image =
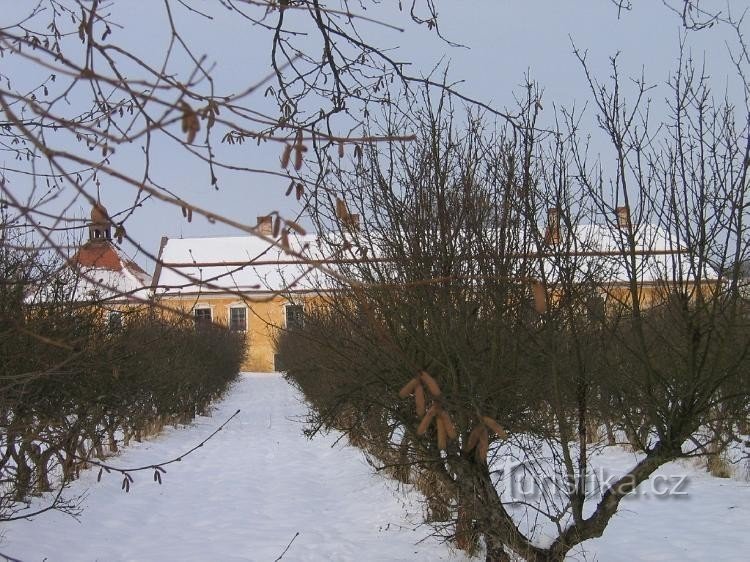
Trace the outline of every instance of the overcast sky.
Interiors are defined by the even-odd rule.
[[[649,93],[659,108],[668,92],[663,84],[675,66],[681,37],[685,35],[678,18],[658,0],[632,0],[633,11],[621,14],[608,0],[438,0],[440,30],[449,39],[467,47],[451,47],[395,9],[397,1],[384,0],[384,6],[370,8],[366,14],[406,28],[402,34],[374,24],[362,23],[360,28],[365,39],[381,47],[395,49],[390,56],[410,63],[408,70],[413,75],[428,73],[439,61],[449,62],[451,80],[461,81],[458,90],[499,108],[511,106],[526,72],[544,87],[545,115],[551,118],[553,105],[583,105],[590,96],[579,64],[572,53],[572,42],[588,52],[593,71],[604,79],[608,78],[608,58],[618,53],[623,76],[639,76],[643,70],[648,81],[658,87]],[[188,200],[245,223],[253,223],[256,216],[275,209],[291,214],[297,209],[293,198],[284,198],[287,181],[266,176],[221,174],[219,192],[211,188],[206,169],[166,144],[155,149],[158,179]],[[175,2],[175,12],[184,35],[216,65],[215,76],[218,93],[237,91],[270,71],[269,34],[226,11],[218,10],[219,17],[212,22],[181,10]],[[158,59],[167,42],[161,3],[150,0],[115,1],[112,11],[125,28],[114,32],[113,38],[146,57]],[[231,229],[199,219],[188,224],[176,210],[149,201],[129,222],[128,232],[154,253],[161,237],[232,235]],[[736,94],[741,88],[727,53],[727,42],[733,45],[730,30],[721,26],[687,35],[686,43],[696,61],[706,60],[715,87]],[[278,147],[258,148],[252,143],[234,147],[235,157],[249,165],[278,169]],[[131,203],[133,192],[105,179],[101,192],[102,200],[113,214]],[[0,0],[7,10],[0,18],[0,26],[13,20],[10,8],[17,9],[25,3]],[[121,167],[137,154],[137,147],[123,147],[116,155]],[[34,82],[34,74],[22,67],[10,70],[19,81]],[[730,7],[738,12],[750,6],[750,0],[730,0]],[[79,202],[73,211],[86,215],[88,210]],[[139,256],[138,260],[151,271],[154,266]],[[215,0],[205,0],[204,6],[215,5]],[[593,113],[587,124],[594,128]],[[255,102],[264,105],[260,94]],[[726,3],[715,3],[726,10]]]

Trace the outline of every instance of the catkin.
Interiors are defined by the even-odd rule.
[[[438,416],[436,419],[437,435],[437,442],[439,450],[445,450],[447,447],[447,440],[446,431],[442,416]]]
[[[480,434],[483,428],[481,425],[477,425],[470,433],[465,447],[465,451],[468,452],[472,451],[477,445],[479,440]]]
[[[291,154],[292,146],[288,144],[286,144],[284,150],[282,154],[281,163],[281,167],[283,168],[287,168],[289,164]]]
[[[496,421],[492,418],[487,416],[483,416],[482,419],[483,423],[490,429],[499,437],[503,439],[507,438],[507,433],[501,425]]]
[[[417,433],[422,436],[427,430],[431,422],[438,412],[438,406],[434,403],[427,411],[424,417],[417,428]]]
[[[482,427],[480,432],[478,444],[476,450],[477,460],[483,463],[486,463],[489,446],[489,437],[486,428]]]
[[[457,433],[454,425],[449,414],[445,410],[441,410],[439,417],[442,422],[446,432],[448,438],[452,440],[457,439]]]
[[[424,388],[421,383],[417,383],[414,389],[415,401],[416,411],[417,415],[422,416],[425,414],[425,399]]]
[[[440,396],[441,392],[440,388],[434,378],[425,371],[421,371],[419,376],[424,383],[427,387],[430,393],[435,397]]]
[[[417,384],[419,384],[419,380],[415,378],[409,381],[399,392],[399,398],[405,398],[411,394],[414,390]]]

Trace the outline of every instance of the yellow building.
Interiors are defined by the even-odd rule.
[[[196,323],[213,322],[245,334],[249,351],[243,369],[263,373],[281,369],[276,351],[276,339],[279,331],[303,322],[305,304],[318,299],[325,293],[325,276],[308,264],[311,259],[335,268],[335,263],[317,236],[307,235],[289,238],[291,254],[256,236],[185,238],[163,238],[153,279],[153,294],[158,303],[181,314],[190,316]],[[530,254],[518,255],[536,264],[535,285],[547,284],[554,299],[556,278],[560,275],[559,266],[564,262],[567,268],[572,262],[579,270],[572,275],[582,283],[595,284],[605,306],[629,305],[631,280],[636,280],[640,305],[647,307],[662,301],[669,288],[679,279],[688,280],[692,275],[689,259],[664,228],[650,224],[631,225],[627,209],[618,208],[615,224],[584,224],[563,228],[554,209],[550,211],[543,244],[530,246]],[[259,217],[258,230],[269,238],[272,234],[271,217]],[[631,227],[635,235],[636,247],[628,248],[625,240]],[[711,278],[704,271],[702,279]]]
[[[319,275],[305,261],[294,257],[258,237],[252,236],[231,237],[177,238],[162,238],[158,263],[153,276],[153,292],[157,302],[181,314],[189,315],[197,322],[213,322],[244,333],[247,340],[248,352],[243,369],[250,371],[269,372],[279,369],[275,347],[277,331],[303,322],[304,303],[320,293]],[[317,250],[317,238],[313,236],[299,236],[288,239],[293,252],[314,257]],[[264,235],[271,236],[270,217],[259,217],[259,225]]]

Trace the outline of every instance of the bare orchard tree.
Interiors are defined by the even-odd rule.
[[[49,263],[27,262],[25,253],[4,251],[0,256],[3,279],[0,289],[0,480],[0,521],[24,520],[54,508],[74,515],[79,512],[77,499],[66,496],[66,489],[82,470],[94,466],[123,477],[123,488],[126,492],[134,481],[131,473],[151,469],[155,482],[161,482],[162,463],[135,469],[114,468],[104,460],[123,445],[156,435],[167,425],[189,423],[197,415],[205,415],[213,401],[219,398],[237,375],[245,350],[244,337],[212,325],[196,332],[192,322],[160,316],[153,308],[129,311],[125,324],[109,323],[92,304],[75,299],[76,284],[71,271],[54,260]],[[44,496],[32,503],[33,496]]]
[[[707,80],[682,61],[673,82],[672,119],[653,129],[643,108],[646,85],[638,85],[630,103],[613,67],[614,83],[604,86],[591,78],[600,124],[612,142],[613,154],[591,161],[581,136],[579,115],[562,113],[554,134],[539,134],[539,96],[531,84],[521,99],[519,127],[496,130],[475,117],[458,127],[449,98],[405,100],[402,111],[388,110],[379,129],[386,133],[410,122],[419,135],[415,144],[371,148],[353,168],[332,169],[339,190],[320,219],[338,227],[329,243],[338,249],[337,262],[347,276],[360,282],[352,288],[333,287],[323,305],[310,310],[303,329],[286,334],[280,342],[288,372],[314,406],[313,426],[342,428],[371,455],[375,465],[419,486],[428,498],[430,520],[462,548],[472,549],[483,536],[488,560],[506,560],[513,555],[532,560],[560,560],[586,540],[601,536],[621,503],[660,468],[674,459],[718,454],[747,426],[750,334],[746,301],[739,290],[739,263],[748,256],[747,224],[748,112],[711,97]],[[600,480],[596,462],[604,447],[626,444],[640,453],[612,479]]]
[[[285,238],[263,236],[252,224],[230,219],[190,199],[184,186],[176,187],[175,171],[192,165],[203,172],[202,184],[218,192],[228,179],[270,177],[292,185],[299,200],[307,190],[299,174],[312,152],[313,142],[341,146],[381,140],[349,133],[355,125],[347,108],[367,99],[379,101],[377,84],[398,76],[396,64],[383,71],[384,54],[362,42],[357,23],[382,24],[339,3],[215,0],[209,3],[185,0],[150,3],[140,20],[121,10],[134,10],[128,3],[80,0],[39,0],[32,3],[6,4],[0,17],[0,150],[3,156],[0,166],[0,265],[4,274],[0,288],[0,330],[3,350],[0,368],[0,474],[4,485],[0,500],[0,520],[32,516],[26,505],[29,495],[63,489],[79,470],[131,440],[158,432],[164,424],[188,421],[215,399],[240,367],[242,349],[234,336],[206,331],[198,339],[213,349],[210,366],[195,360],[186,366],[169,343],[197,338],[188,319],[167,322],[160,316],[157,304],[134,313],[119,330],[110,330],[100,313],[120,300],[137,301],[144,294],[127,294],[107,286],[101,299],[95,288],[99,280],[67,267],[70,255],[88,224],[76,214],[98,202],[101,188],[120,192],[126,202],[104,219],[113,223],[113,243],[129,242],[144,255],[157,261],[131,232],[133,218],[147,200],[158,200],[188,222],[199,216],[282,245]],[[262,53],[271,63],[269,71],[237,72],[231,84],[217,78],[217,64],[233,53],[212,50],[211,37],[222,33],[229,18],[244,25],[247,37],[266,32]],[[245,140],[275,146],[265,164],[255,167],[247,163]],[[413,7],[410,19],[435,28],[430,2]],[[296,221],[275,211],[276,229],[303,231]],[[77,295],[78,281],[93,287],[92,294]],[[44,509],[70,506],[59,495]],[[151,365],[154,370],[130,368],[139,360]],[[163,352],[149,360],[158,339]],[[208,372],[214,382],[198,380]]]
[[[630,258],[630,299],[622,305],[633,317],[607,329],[580,321],[575,313],[604,275],[598,263],[581,283],[579,262],[552,252],[550,266],[539,254],[550,242],[537,225],[552,205],[569,225],[616,205],[597,190],[597,178],[559,126],[546,133],[538,126],[539,96],[530,86],[517,112],[506,113],[481,104],[430,78],[407,75],[401,62],[363,38],[361,24],[394,27],[365,13],[375,3],[251,0],[162,0],[145,19],[161,18],[162,48],[144,49],[116,13],[125,3],[81,0],[42,0],[5,6],[0,31],[0,130],[3,257],[33,266],[70,257],[62,234],[85,228],[76,210],[97,203],[101,183],[113,184],[128,194],[129,203],[110,215],[117,242],[127,241],[156,262],[131,232],[132,219],[146,200],[158,200],[188,221],[200,216],[284,247],[289,231],[303,232],[296,219],[274,211],[276,236],[264,236],[253,224],[223,216],[215,207],[201,206],[164,176],[164,164],[199,163],[207,186],[218,191],[230,177],[277,177],[325,223],[339,225],[337,265],[316,263],[346,295],[320,312],[321,326],[338,331],[351,347],[318,364],[332,379],[323,420],[346,420],[385,455],[397,451],[433,489],[433,513],[454,518],[457,541],[469,547],[476,533],[484,535],[491,556],[501,557],[505,549],[538,557],[557,556],[602,530],[621,497],[610,495],[593,520],[582,520],[585,488],[547,515],[558,527],[558,539],[548,551],[539,548],[532,530],[522,531],[497,491],[487,459],[493,434],[530,435],[556,445],[568,475],[586,470],[586,449],[575,464],[565,446],[597,403],[614,409],[594,416],[613,428],[637,429],[651,464],[637,469],[638,478],[678,454],[674,444],[710,422],[711,435],[731,436],[731,424],[719,426],[700,415],[741,411],[743,387],[735,376],[745,356],[714,352],[716,340],[735,347],[745,340],[735,336],[737,259],[746,256],[745,203],[736,193],[745,186],[746,151],[737,148],[748,132],[706,99],[693,108],[697,85],[679,82],[673,139],[658,153],[620,118],[620,99],[600,95],[600,113],[617,149],[617,194],[634,198],[668,229],[680,231],[692,260],[682,291],[689,293],[683,318],[693,331],[695,359],[704,359],[684,397],[680,430],[656,424],[677,385],[649,363],[649,314],[639,308],[634,231],[619,239]],[[22,267],[4,289],[0,322],[6,341],[25,342],[3,358],[3,446],[0,467],[18,488],[12,501],[23,501],[31,488],[46,489],[46,451],[62,451],[59,463],[67,478],[79,444],[85,446],[87,463],[110,428],[132,428],[130,419],[109,420],[91,389],[108,382],[111,402],[126,394],[114,369],[128,351],[93,340],[94,318],[82,323],[70,299],[54,300],[66,313],[62,319],[26,317],[29,275]],[[248,33],[267,33],[268,74],[248,75],[230,88],[217,80],[214,53],[204,54],[200,39],[221,31],[222,16],[247,23]],[[574,362],[576,346],[586,342],[585,356],[592,361],[606,337],[629,346],[619,366],[640,358],[626,374],[645,377],[649,394],[624,414],[614,407],[626,402],[626,385],[616,378],[592,395],[582,391],[592,382],[588,369]],[[81,392],[88,400],[65,403],[80,414],[39,429],[40,413],[69,412],[56,403],[61,366],[76,364],[95,382]],[[563,369],[579,393],[540,397],[554,348],[567,340],[571,364]],[[496,118],[506,129],[488,130],[475,115],[463,133],[445,116],[446,92]],[[169,416],[189,415],[220,391],[184,403],[151,404],[160,394],[145,384],[141,403]],[[405,3],[406,19],[441,34],[433,1]],[[239,146],[251,142],[275,147],[269,165],[250,166]],[[706,22],[697,2],[685,2],[684,26],[698,29]],[[391,100],[413,100],[416,85],[425,104],[415,119]],[[705,133],[681,117],[697,113],[716,132],[715,143],[704,145]],[[382,106],[391,114],[380,131],[368,124],[365,111]],[[355,170],[338,169],[331,150],[352,155]],[[415,406],[392,399],[400,391],[414,395]],[[630,191],[625,176],[651,182]],[[681,218],[696,210],[705,211],[696,223]],[[715,248],[722,235],[731,245],[723,254]],[[748,60],[744,47],[736,55],[740,69]],[[707,271],[719,271],[719,280],[702,281]],[[722,362],[731,355],[739,360],[731,369]],[[633,157],[650,172],[640,176]],[[720,440],[699,441],[699,451]],[[154,339],[163,332],[146,324]],[[162,364],[172,375],[182,367]],[[71,418],[89,421],[63,427]],[[8,236],[10,225],[25,235]],[[361,380],[340,379],[355,371]],[[705,380],[722,369],[726,376]],[[356,233],[356,211],[363,223]],[[437,91],[440,103],[428,105]]]

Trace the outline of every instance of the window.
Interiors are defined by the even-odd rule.
[[[231,331],[239,331],[244,332],[247,328],[247,320],[246,307],[233,307],[229,309],[229,327]]]
[[[289,329],[298,329],[303,327],[304,323],[304,310],[302,305],[293,305],[291,304],[286,306],[285,312],[286,328]]]
[[[209,325],[212,321],[212,313],[211,309],[207,307],[201,308],[194,308],[194,317],[196,326],[205,325]]]
[[[121,330],[123,325],[122,320],[122,313],[119,311],[110,311],[108,315],[108,327],[110,332],[116,332]]]
[[[602,322],[605,318],[605,300],[603,296],[598,294],[588,296],[586,303],[586,307],[589,318],[596,322]]]

